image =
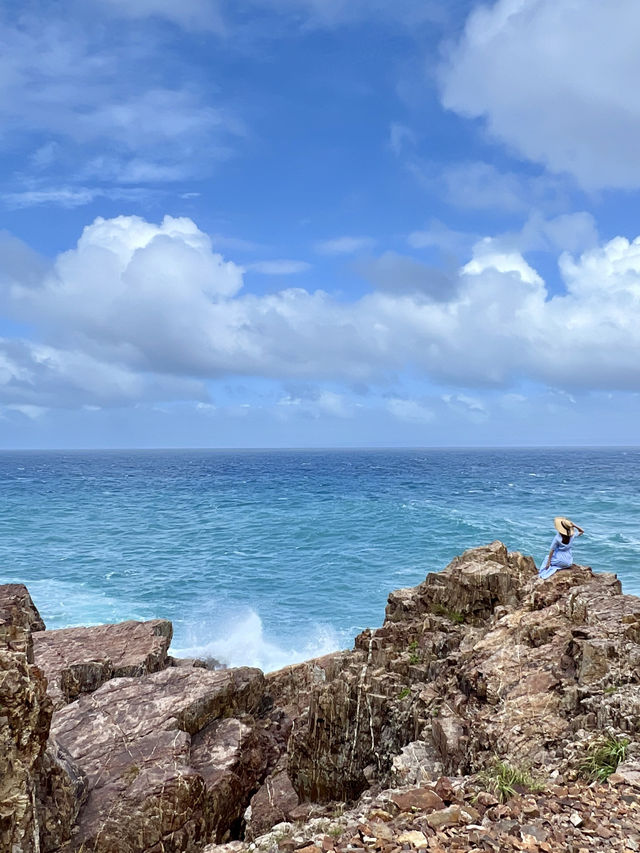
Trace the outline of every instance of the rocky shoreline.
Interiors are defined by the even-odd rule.
[[[575,566],[541,583],[532,560],[495,543],[466,552],[416,587],[390,593],[383,627],[359,634],[353,648],[268,674],[248,667],[210,670],[203,661],[173,659],[168,653],[172,628],[167,620],[47,631],[24,585],[0,585],[0,853],[147,853],[271,851],[318,853],[332,851],[533,851],[579,853],[640,850],[640,599],[623,594],[615,575]]]

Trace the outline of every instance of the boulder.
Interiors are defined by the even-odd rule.
[[[207,805],[206,810],[208,818],[207,835],[220,842],[228,832],[238,828],[247,804],[252,794],[263,780],[269,768],[270,748],[269,737],[266,731],[257,726],[251,726],[232,717],[212,723],[192,738],[190,764],[201,776],[205,782]]]
[[[267,771],[265,738],[250,725],[222,718],[253,713],[259,705],[264,687],[262,672],[246,668],[214,671],[197,668],[171,668],[135,678],[117,678],[55,712],[52,729],[57,741],[65,748],[87,776],[89,796],[79,813],[76,832],[61,850],[130,853],[158,848],[168,853],[198,850],[204,843],[223,835],[239,817]]]
[[[169,663],[167,653],[172,636],[171,622],[164,620],[152,620],[145,622],[126,621],[122,623],[88,627],[67,628],[40,632],[33,637],[35,661],[45,674],[49,685],[48,690],[56,708],[75,700],[80,694],[92,692],[110,679],[127,676],[138,676],[163,669]]]
[[[252,839],[265,833],[277,824],[291,819],[291,813],[299,804],[299,798],[293,786],[285,766],[281,765],[266,778],[263,784],[251,799],[250,806],[245,816],[246,822],[245,838]]]

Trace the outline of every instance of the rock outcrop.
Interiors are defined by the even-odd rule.
[[[354,849],[397,853],[401,850],[527,850],[537,853],[640,849],[640,599],[622,594],[617,577],[577,566],[540,582],[533,561],[496,543],[466,552],[416,587],[391,593],[382,627],[359,634],[352,651],[341,651],[266,675],[251,669],[208,670],[199,662],[174,662],[168,655],[170,624],[161,621],[46,632],[23,586],[0,594],[0,663],[8,673],[10,722],[0,715],[0,739],[8,759],[0,769],[0,848],[17,853],[39,849],[49,853],[195,853],[204,849],[232,853],[251,849],[314,852]],[[603,735],[617,748],[618,769],[608,784],[588,785],[586,760]],[[505,803],[489,782],[496,760],[506,762],[519,778],[536,780],[536,787],[515,784],[515,796]],[[52,707],[41,670],[30,662],[33,655],[49,678],[49,693],[56,705],[47,742]]]
[[[172,635],[172,624],[166,620],[154,620],[145,622],[128,621],[120,624],[42,631],[33,637],[35,661],[47,678],[49,694],[58,708],[76,699],[80,694],[93,692],[110,679],[119,677],[136,676],[158,671],[167,666],[167,654]]]
[[[44,625],[25,587],[17,583],[0,587],[0,850],[36,853],[40,850],[40,832],[37,803],[38,786],[49,730],[52,712],[51,703],[46,694],[46,681],[37,667],[33,665],[32,631],[42,630]]]
[[[44,623],[25,586],[21,584],[8,584],[0,586],[0,648],[15,652],[21,652],[26,655],[28,662],[33,663],[33,646],[32,633],[46,629]]]

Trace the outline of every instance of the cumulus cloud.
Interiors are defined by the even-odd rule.
[[[637,33],[640,26],[640,7],[635,0],[617,0],[613,3],[587,0],[576,4],[554,0],[499,0],[490,6],[480,5],[469,16],[463,34],[441,71],[443,106],[467,117],[485,120],[489,132],[524,157],[555,172],[571,174],[584,189],[640,187],[640,166],[636,142],[640,129],[640,91],[635,83],[640,73],[640,53],[637,48]]]
[[[395,264],[398,287],[378,289],[350,302],[325,292],[291,288],[261,296],[242,292],[243,269],[214,251],[210,239],[189,219],[167,217],[159,224],[124,216],[109,220],[100,218],[85,228],[76,246],[47,265],[20,243],[5,237],[9,262],[0,273],[0,293],[7,314],[34,327],[34,341],[5,341],[0,352],[0,398],[6,404],[56,406],[56,397],[97,404],[140,397],[173,398],[191,394],[207,403],[203,382],[211,378],[236,375],[341,383],[388,382],[406,368],[434,382],[461,387],[452,403],[481,417],[473,395],[462,389],[491,386],[509,391],[524,378],[561,389],[640,389],[640,242],[617,238],[579,254],[561,253],[558,264],[565,290],[551,297],[541,275],[517,252],[483,239],[446,288],[436,293],[412,283],[413,268]],[[339,413],[343,403],[329,394],[315,400],[314,406]],[[411,412],[395,403],[395,416]]]

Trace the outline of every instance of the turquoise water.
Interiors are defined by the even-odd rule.
[[[49,628],[163,616],[174,621],[174,654],[209,655],[231,664],[252,664],[268,669],[348,645],[363,627],[381,625],[388,591],[420,582],[428,571],[439,570],[464,549],[498,539],[540,561],[553,538],[552,517],[558,513],[572,518],[587,531],[574,548],[576,561],[618,573],[626,591],[640,593],[640,449],[520,450],[8,452],[0,453],[2,513],[0,520],[0,582],[26,582]]]

